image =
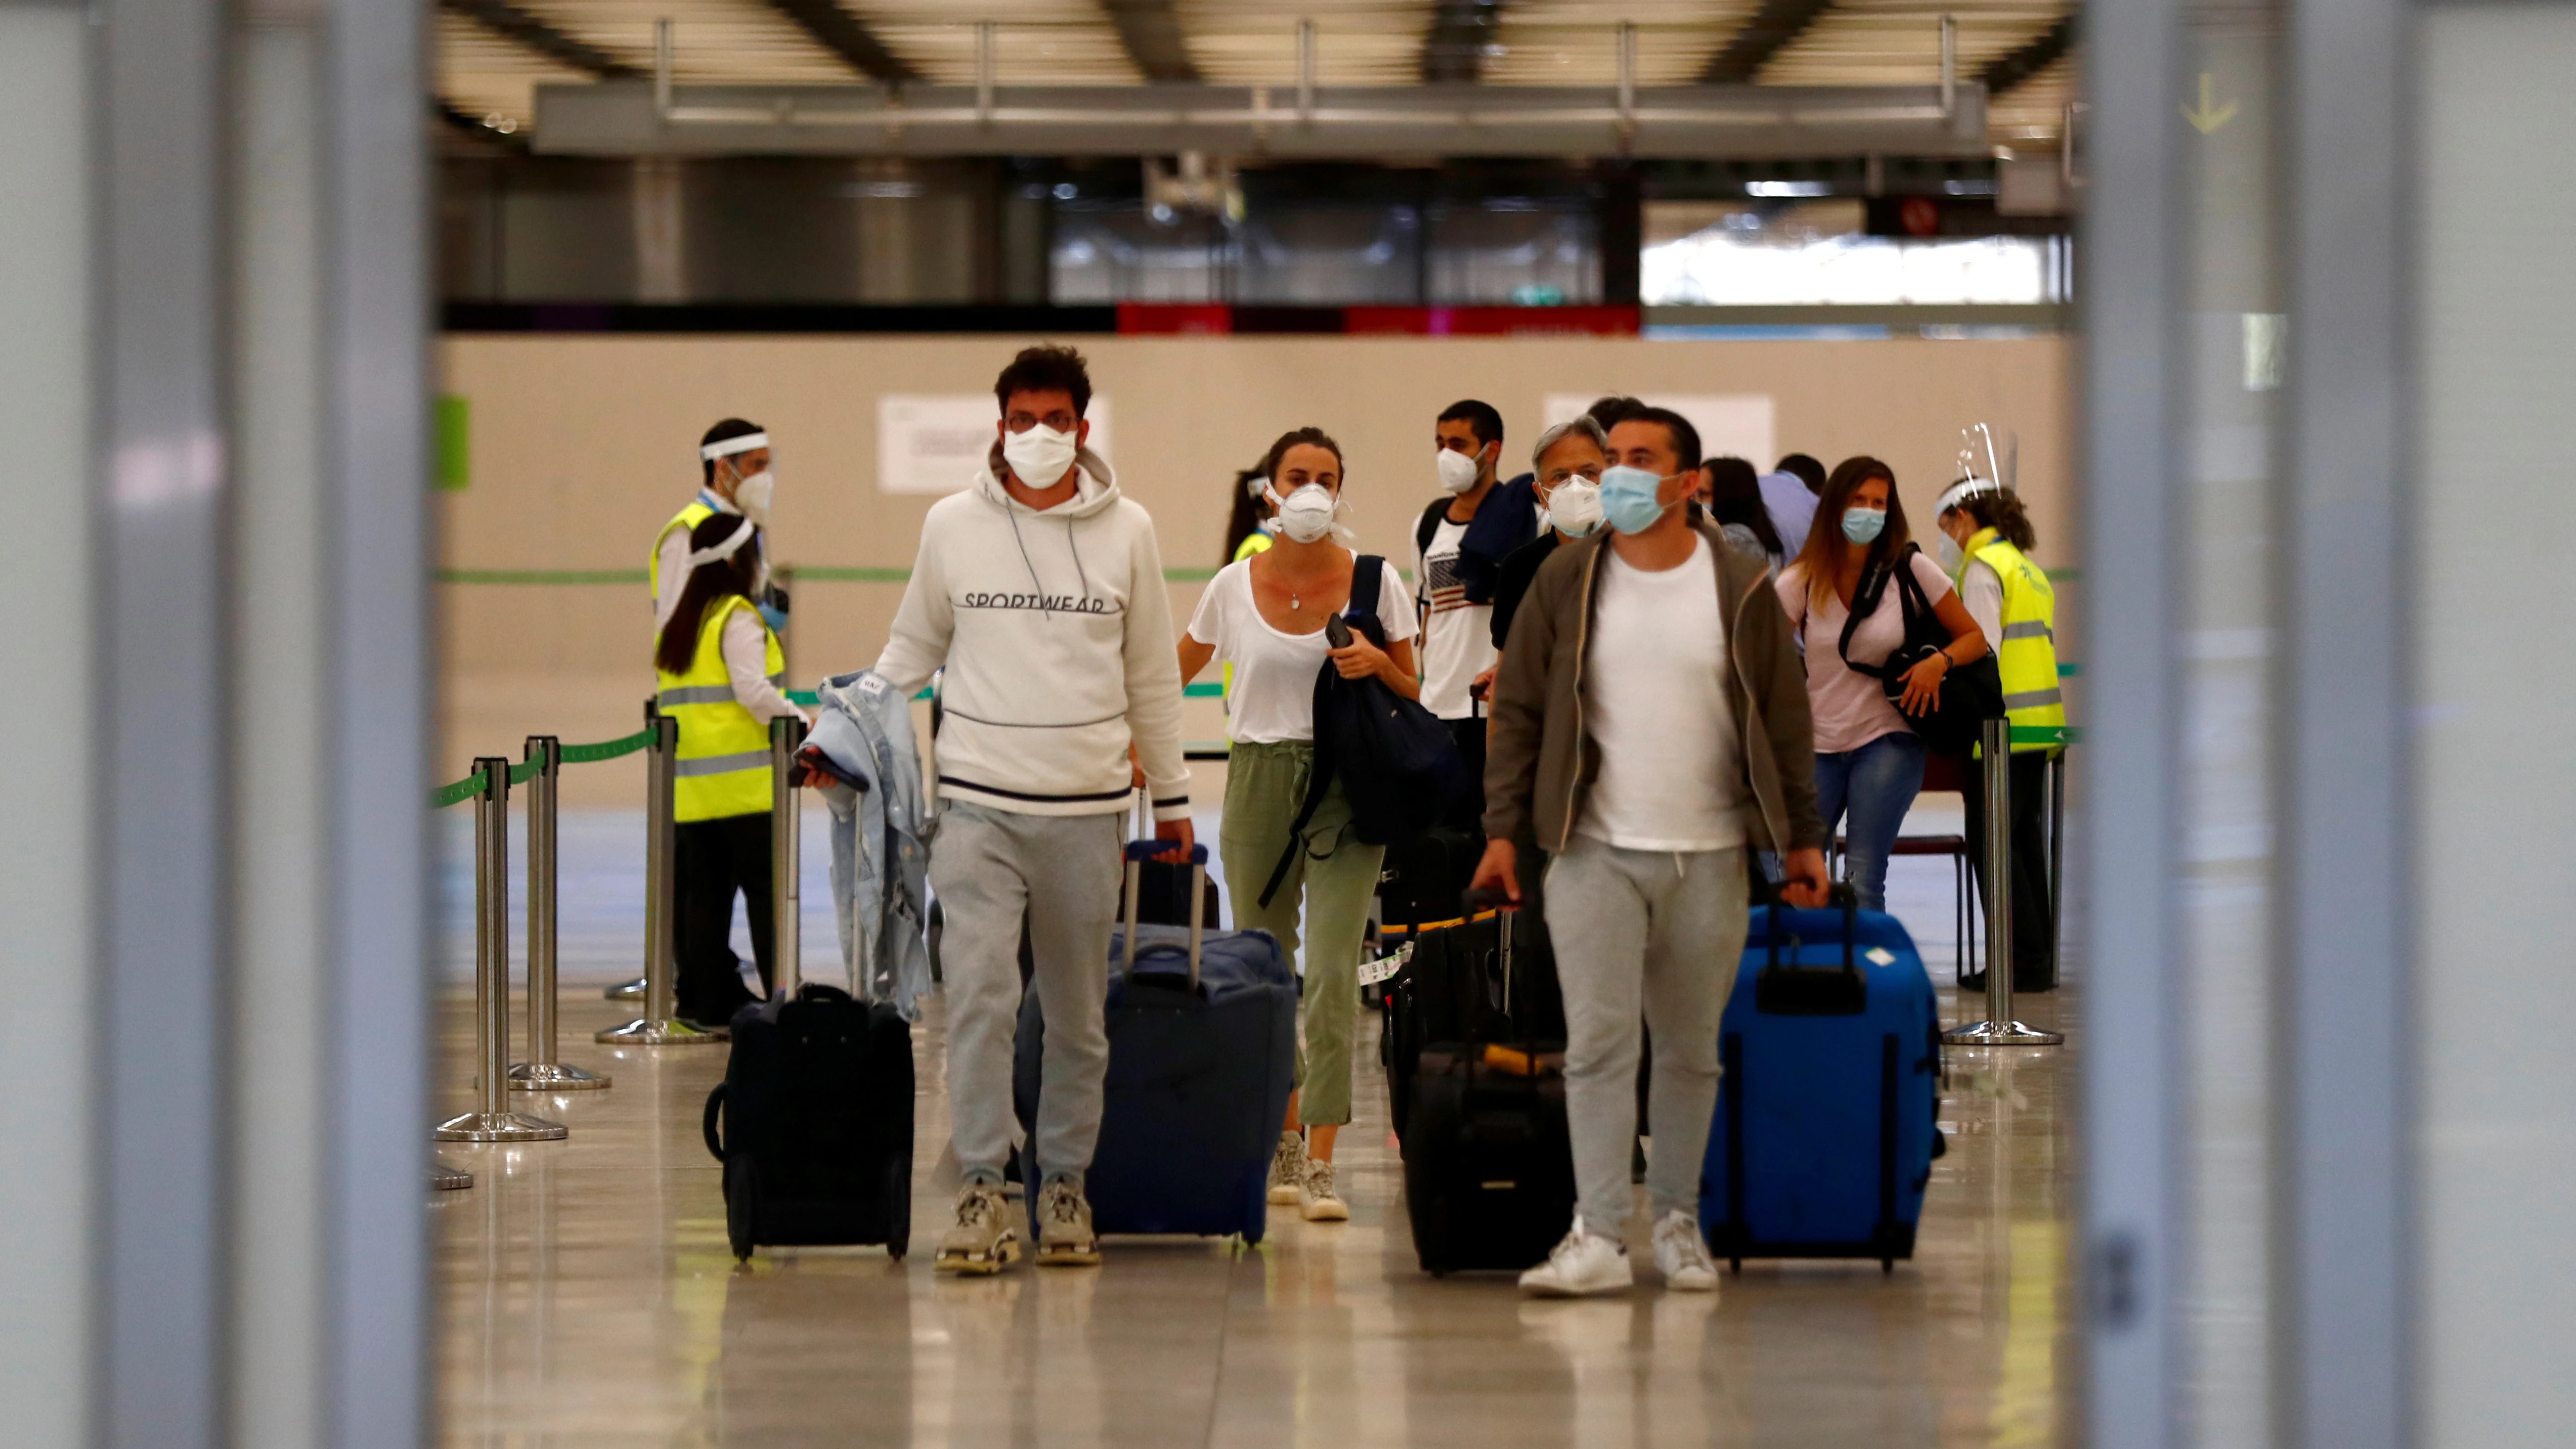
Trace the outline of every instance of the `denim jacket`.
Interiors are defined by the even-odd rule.
[[[919,1020],[920,999],[931,987],[926,933],[929,826],[908,699],[871,670],[826,680],[818,692],[819,709],[808,741],[864,787],[855,791],[835,782],[823,790],[833,815],[831,882],[843,953],[854,995],[893,1003],[907,1020]]]

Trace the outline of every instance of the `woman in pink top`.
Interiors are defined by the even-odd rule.
[[[1884,910],[1888,856],[1924,775],[1924,744],[1885,696],[1879,678],[1847,667],[1839,645],[1856,596],[1866,611],[1851,637],[1848,662],[1877,667],[1904,642],[1902,600],[1889,574],[1891,567],[1910,567],[1953,642],[1909,671],[1900,703],[1908,713],[1920,713],[1934,702],[1948,669],[1973,662],[1988,650],[1983,635],[1939,565],[1912,546],[1891,469],[1872,457],[1854,457],[1835,468],[1821,495],[1814,523],[1796,560],[1781,572],[1775,588],[1803,645],[1813,721],[1817,802],[1829,836],[1848,812],[1847,872],[1864,910]]]

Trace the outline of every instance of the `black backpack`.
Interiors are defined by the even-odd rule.
[[[1304,832],[1337,775],[1352,809],[1354,835],[1364,844],[1386,845],[1411,838],[1441,821],[1453,801],[1474,784],[1447,725],[1417,702],[1400,696],[1379,679],[1344,680],[1329,660],[1318,671],[1313,704],[1314,756],[1308,791],[1290,831],[1290,839],[1259,898],[1266,907],[1275,896],[1304,842]],[[1346,644],[1354,628],[1382,650],[1387,644],[1377,612],[1386,565],[1384,558],[1364,555],[1355,558],[1351,596],[1343,614],[1327,619],[1327,638],[1334,648]]]

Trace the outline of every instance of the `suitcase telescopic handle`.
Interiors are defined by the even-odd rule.
[[[1129,841],[1124,848],[1125,867],[1124,882],[1125,927],[1122,951],[1121,977],[1132,975],[1141,928],[1139,913],[1143,863],[1173,848],[1169,843],[1155,838]],[[1189,853],[1193,874],[1190,889],[1190,917],[1187,960],[1189,989],[1195,994],[1200,984],[1204,923],[1203,916],[1206,866],[1209,856],[1205,845],[1192,844]]]
[[[1506,891],[1492,888],[1471,888],[1461,894],[1462,914],[1471,919],[1487,909],[1507,916],[1518,911],[1521,905]],[[1501,1012],[1507,1018],[1513,1017],[1513,951],[1514,923],[1507,919],[1500,921],[1498,952],[1501,971]]]
[[[1858,908],[1856,888],[1847,881],[1829,885],[1829,906],[1839,908],[1843,916],[1841,938],[1844,972],[1857,975],[1856,949]],[[1778,968],[1781,936],[1776,911],[1766,928],[1767,967]]]

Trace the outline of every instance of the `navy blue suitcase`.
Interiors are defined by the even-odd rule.
[[[1750,916],[1745,957],[1721,1025],[1722,1087],[1703,1166],[1700,1217],[1713,1253],[1739,1268],[1744,1257],[1878,1258],[1885,1272],[1912,1253],[1932,1160],[1944,1151],[1936,1123],[1941,1042],[1932,985],[1908,933],[1890,914],[1858,911],[1847,887],[1838,887],[1839,909],[1756,908]]]
[[[1124,929],[1112,936],[1107,987],[1108,1068],[1101,1131],[1085,1185],[1099,1233],[1233,1235],[1257,1243],[1265,1226],[1267,1173],[1282,1127],[1293,1080],[1298,982],[1284,952],[1268,932],[1204,932],[1194,960],[1190,928],[1147,924],[1137,931],[1137,955],[1128,961]],[[1019,1117],[1034,1139],[1043,1054],[1043,1021],[1036,992],[1025,994],[1017,1035],[1013,1094]],[[1127,846],[1129,903],[1138,889],[1137,862],[1168,846],[1146,839]],[[1038,1181],[1033,1145],[1023,1153],[1023,1181]],[[1195,847],[1194,864],[1204,870],[1205,847]]]

